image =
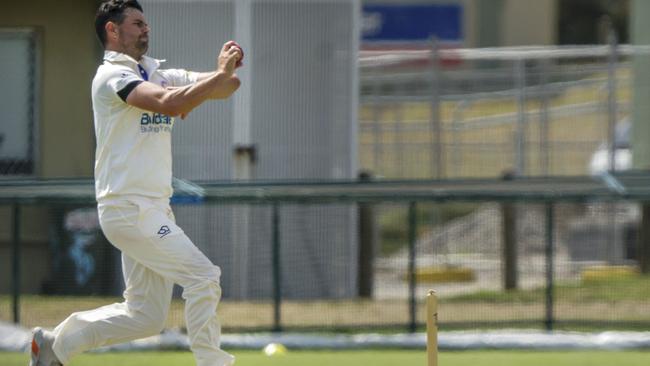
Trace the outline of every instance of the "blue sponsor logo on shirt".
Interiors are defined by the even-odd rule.
[[[145,133],[150,132],[156,133],[163,132],[171,132],[171,127],[173,123],[173,118],[167,115],[158,113],[148,113],[146,112],[141,115],[140,125],[141,127],[141,132]]]
[[[172,123],[172,117],[163,114],[157,113],[153,113],[151,114],[147,113],[142,113],[140,124],[143,125],[155,124],[157,125],[164,124],[168,124],[168,125]]]

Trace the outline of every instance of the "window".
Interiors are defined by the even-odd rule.
[[[36,146],[37,93],[36,89],[38,76],[37,63],[37,36],[35,30],[23,29],[0,29],[0,94],[0,176],[23,175],[30,175],[34,174]]]

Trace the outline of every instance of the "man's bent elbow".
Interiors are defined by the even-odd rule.
[[[228,80],[227,84],[219,91],[213,96],[217,99],[226,99],[230,97],[241,85],[241,81],[236,75],[232,75]]]
[[[171,117],[175,117],[187,112],[185,109],[187,109],[182,102],[181,103],[178,99],[171,96],[164,96],[160,102],[160,112]]]
[[[171,105],[164,105],[161,109],[161,113],[171,117],[176,117],[182,114],[184,112],[183,111],[180,107]]]
[[[241,84],[241,80],[235,75],[233,75],[231,79],[231,82],[233,86],[233,90],[232,91],[233,93],[239,88]]]

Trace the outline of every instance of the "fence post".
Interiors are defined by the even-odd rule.
[[[391,104],[394,111],[395,141],[396,151],[397,161],[401,162],[406,161],[404,154],[405,147],[408,145],[404,143],[404,132],[402,128],[404,125],[405,112],[404,114],[404,104],[401,98]],[[407,164],[399,164],[399,168],[392,174],[398,174],[399,178],[404,178],[408,176]],[[408,91],[402,90],[407,88],[400,89],[399,85],[394,88],[396,89],[395,93],[398,99],[400,91],[408,98]]]
[[[503,280],[504,290],[511,290],[517,289],[518,285],[518,274],[516,238],[517,219],[516,218],[516,208],[513,202],[506,202],[501,203],[502,221],[502,258]],[[514,179],[514,172],[506,171],[502,176],[502,180],[507,181]]]
[[[453,173],[450,172],[454,178],[459,178],[463,175],[462,166],[462,145],[461,132],[464,110],[471,104],[467,100],[463,100],[456,103],[452,113],[452,137],[453,155],[451,159],[452,165],[454,169]]]
[[[272,207],[272,248],[273,282],[274,314],[273,332],[278,332],[282,331],[281,320],[281,303],[282,299],[281,282],[281,258],[280,247],[279,210],[278,203],[274,203]]]
[[[430,115],[432,147],[431,156],[431,174],[433,179],[441,179],[444,175],[444,151],[442,141],[442,128],[440,114],[440,99],[441,77],[439,52],[437,39],[434,36],[431,40],[431,60],[431,111]]]
[[[608,62],[607,84],[608,138],[608,162],[609,170],[612,174],[616,172],[616,132],[617,108],[616,91],[617,93],[616,71],[618,59],[617,50],[618,45],[617,36],[611,21],[607,21],[607,39],[609,47]],[[616,210],[617,206],[616,202],[607,202],[608,210],[609,231],[607,241],[607,254],[609,258],[609,263],[615,262],[617,244],[618,238],[616,234],[617,229],[616,216]]]
[[[525,67],[526,63],[526,59],[515,59],[514,64],[515,80],[517,92],[517,125],[515,131],[515,168],[517,176],[524,176],[526,173],[526,142],[525,144],[527,125],[527,116],[526,105],[527,101],[526,88],[526,71]]]
[[[607,99],[608,97],[608,138],[609,144],[608,149],[609,167],[611,172],[615,172],[616,168],[615,164],[616,158],[616,145],[615,147],[616,133],[617,105],[616,94],[617,85],[616,80],[616,71],[618,59],[617,51],[618,43],[616,34],[610,23],[608,34],[609,51],[608,60]]]
[[[375,94],[371,96],[372,113],[373,123],[372,127],[373,137],[373,164],[372,169],[379,174],[387,175],[386,173],[382,168],[384,167],[381,163],[383,156],[383,133],[382,129],[383,125],[383,107],[381,99],[382,89],[381,83],[379,78],[375,78],[374,83],[373,81],[371,92]]]
[[[546,275],[545,323],[546,330],[553,331],[554,321],[554,244],[554,207],[552,202],[547,202],[546,207]]]
[[[20,303],[21,281],[20,272],[21,274],[21,247],[20,238],[21,216],[21,211],[19,203],[15,203],[12,208],[13,223],[12,228],[13,255],[12,266],[13,281],[12,282],[12,301],[13,323],[20,324]]]
[[[650,273],[650,202],[642,202],[641,205],[642,212],[640,226],[638,230],[637,257],[641,273],[648,274]]]
[[[549,103],[550,95],[548,85],[549,81],[548,76],[550,72],[550,63],[548,59],[544,59],[539,62],[540,82],[540,155],[540,171],[542,176],[550,176],[550,148],[549,130],[550,126],[549,121]]]
[[[374,211],[372,203],[358,203],[359,226],[358,279],[358,296],[365,298],[371,298],[373,293],[374,277],[374,260],[377,236]],[[369,182],[373,179],[371,173],[365,171],[360,173],[359,178],[360,182]]]
[[[415,275],[416,267],[416,251],[417,229],[417,209],[416,202],[410,202],[408,213],[408,231],[409,257],[408,267],[409,289],[409,309],[410,321],[408,329],[411,333],[415,332],[417,327],[416,310],[416,273]]]

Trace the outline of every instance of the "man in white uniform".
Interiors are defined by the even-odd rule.
[[[67,364],[73,356],[90,349],[158,334],[164,326],[171,300],[173,283],[182,285],[189,342],[198,366],[222,366],[234,364],[234,357],[220,349],[220,325],[215,312],[221,296],[220,271],[191,241],[177,225],[169,205],[172,188],[171,132],[175,116],[185,117],[191,110],[207,100],[228,98],[240,85],[234,69],[242,65],[243,51],[234,41],[227,42],[220,51],[215,72],[199,73],[176,69],[160,70],[160,61],[147,56],[149,28],[144,18],[142,8],[136,0],[110,0],[100,4],[95,21],[97,34],[105,49],[104,62],[98,69],[92,85],[92,97],[97,144],[95,166],[96,196],[101,227],[108,240],[121,251],[125,283],[124,302],[72,314],[51,332],[36,327],[32,341],[31,366],[53,366]]]

